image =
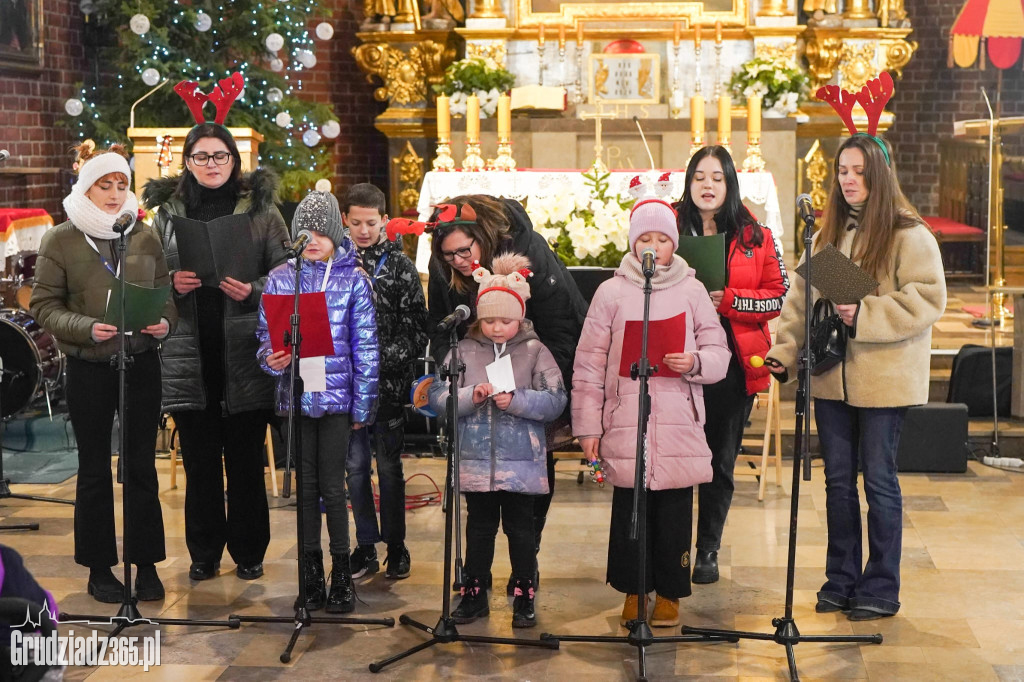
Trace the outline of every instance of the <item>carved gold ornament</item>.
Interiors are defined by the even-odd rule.
[[[793,64],[797,64],[797,44],[794,42],[786,43],[757,43],[755,46],[755,57],[766,59],[776,62],[782,61]]]
[[[424,159],[417,154],[411,142],[407,140],[405,150],[401,156],[392,158],[392,163],[397,170],[398,180],[398,215],[402,215],[411,209],[415,209],[419,200],[419,188],[424,175]]]
[[[917,41],[907,41],[903,39],[894,39],[892,40],[879,40],[879,47],[885,58],[885,65],[883,69],[896,72],[897,76],[902,77],[902,70],[910,60],[919,45]]]
[[[581,19],[587,22],[626,20],[640,22],[646,20],[673,21],[685,21],[688,27],[698,23],[712,29],[718,20],[726,27],[747,27],[751,0],[733,0],[732,11],[707,11],[703,2],[574,2],[570,0],[561,0],[544,4],[556,6],[558,11],[534,12],[535,0],[515,0],[515,13],[517,28],[532,28],[542,25],[549,26],[557,30],[558,25],[575,26]]]
[[[392,105],[407,106],[427,102],[427,85],[443,82],[444,65],[454,60],[455,48],[429,39],[411,45],[407,52],[389,43],[365,43],[356,47],[352,51],[358,66],[367,74],[367,80],[372,82],[372,76],[377,76],[384,81],[384,86],[375,90],[374,97],[379,101],[387,101]]]
[[[805,55],[809,64],[810,86],[811,92],[831,81],[842,54],[843,39],[837,34],[832,32],[815,30],[807,30],[805,34]]]
[[[849,43],[843,43],[840,60],[840,87],[852,92],[857,92],[872,78],[876,76],[878,69],[874,64],[876,49],[876,45],[873,41],[859,44]]]
[[[819,143],[806,168],[805,176],[810,183],[811,190],[810,193],[812,206],[817,211],[823,210],[827,199],[827,193],[824,187],[824,183],[828,176],[830,167],[821,147]]]
[[[502,68],[506,68],[507,46],[505,42],[494,42],[489,44],[475,43],[466,43],[466,57],[471,58],[478,57],[492,60]]]

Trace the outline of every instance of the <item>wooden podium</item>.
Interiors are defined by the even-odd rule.
[[[176,175],[183,165],[182,150],[185,139],[191,128],[128,128],[128,134],[133,143],[135,188],[135,193],[141,204],[142,198],[142,189],[149,180],[166,175]],[[248,172],[259,166],[258,145],[265,139],[260,133],[251,128],[227,128],[235,140],[241,157],[242,172]],[[173,138],[170,145],[171,157],[171,165],[165,171],[158,162],[161,149],[161,139],[168,134]]]

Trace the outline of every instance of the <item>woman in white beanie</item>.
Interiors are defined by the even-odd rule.
[[[649,623],[656,628],[678,625],[679,598],[690,596],[690,557],[693,485],[711,481],[711,454],[704,436],[703,385],[718,382],[725,376],[730,357],[725,335],[706,288],[696,279],[691,268],[675,253],[678,243],[675,211],[665,202],[651,198],[637,203],[630,214],[629,248],[614,276],[599,287],[592,300],[575,357],[571,406],[573,431],[589,460],[601,459],[606,478],[614,487],[608,557],[607,582],[627,595],[621,618],[622,626],[638,617],[637,543],[630,536],[639,405],[639,382],[630,378],[630,365],[639,359],[639,344],[633,344],[644,311],[642,252],[653,249],[655,262],[650,303],[651,339],[678,339],[661,357],[649,352],[650,363],[657,368],[649,383],[651,409],[647,437],[647,553],[643,592],[655,590],[657,598]]]
[[[136,217],[139,204],[130,189],[131,173],[124,150],[118,144],[103,152],[95,152],[89,144],[79,146],[79,178],[63,204],[69,220],[45,233],[41,244],[29,312],[54,337],[67,357],[67,396],[68,408],[79,451],[75,515],[75,562],[90,568],[88,591],[98,602],[119,603],[124,587],[110,569],[118,562],[110,462],[113,418],[118,404],[118,373],[109,360],[118,351],[117,327],[103,322],[108,296],[120,267],[114,221],[126,211]],[[157,348],[177,318],[175,305],[168,300],[161,322],[128,337],[127,347],[132,359],[127,375],[127,411],[120,423],[126,424],[124,462],[124,493],[126,500],[124,547],[126,559],[138,567],[135,587],[138,600],[162,600],[165,593],[154,564],[165,559],[163,524],[159,499],[154,446],[160,413],[161,369]],[[126,229],[125,281],[150,288],[169,284],[168,270],[158,233],[150,226],[136,221]]]

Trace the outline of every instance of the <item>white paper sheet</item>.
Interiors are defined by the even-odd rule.
[[[506,392],[514,392],[516,388],[514,374],[510,355],[506,355],[491,363],[485,367],[489,383],[493,386],[494,394]]]
[[[317,357],[303,358],[299,358],[299,372],[304,384],[303,388],[305,392],[321,392],[326,390],[326,360],[325,356],[315,356]]]

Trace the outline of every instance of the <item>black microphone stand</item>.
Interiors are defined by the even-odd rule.
[[[805,302],[804,329],[804,344],[798,355],[798,386],[796,395],[792,485],[791,496],[785,608],[783,617],[772,619],[772,625],[776,628],[774,633],[765,633],[704,628],[683,627],[681,632],[714,635],[729,635],[743,639],[772,641],[785,647],[791,681],[799,680],[794,649],[795,645],[802,642],[833,643],[868,643],[881,644],[883,639],[881,634],[861,635],[801,635],[793,616],[793,595],[794,591],[801,465],[802,461],[806,480],[810,480],[810,403],[812,378],[809,347],[811,334],[812,288],[811,252],[815,217],[811,214],[804,217]]]
[[[301,448],[301,430],[297,422],[304,388],[303,380],[299,373],[299,363],[302,339],[300,331],[300,306],[302,257],[300,248],[295,255],[295,269],[293,300],[293,312],[290,318],[290,331],[285,332],[284,345],[291,348],[289,387],[289,400],[287,418],[287,434],[286,457],[289,462],[294,455],[296,477],[298,598],[294,616],[244,616],[232,614],[228,618],[237,622],[268,623],[293,623],[294,627],[289,642],[280,656],[281,663],[288,663],[291,659],[292,652],[303,629],[315,623],[322,623],[394,626],[394,618],[366,618],[323,616],[311,616],[306,604],[305,567],[303,488],[302,484],[303,478]],[[286,473],[286,486],[289,479]]]
[[[628,636],[570,635],[558,635],[547,633],[541,635],[542,641],[553,641],[611,643],[625,643],[637,648],[638,658],[638,680],[646,680],[646,648],[652,644],[690,642],[738,641],[735,636],[714,634],[689,634],[659,637],[653,635],[648,622],[646,572],[647,548],[647,435],[651,406],[649,387],[650,376],[658,369],[650,365],[648,354],[648,333],[653,271],[645,271],[641,353],[638,361],[631,365],[630,375],[633,380],[639,379],[639,405],[630,538],[637,543],[637,572],[638,618],[627,623]]]
[[[108,618],[98,615],[81,615],[65,613],[60,614],[59,621],[87,621],[94,624],[110,623],[116,626],[107,637],[115,637],[126,628],[151,624],[217,626],[237,629],[240,623],[231,617],[227,621],[165,618],[144,618],[138,609],[137,598],[132,595],[132,574],[130,550],[127,534],[122,535],[122,552],[124,579],[121,605],[117,614]],[[127,373],[134,360],[127,352],[126,311],[126,291],[125,272],[127,268],[126,257],[127,240],[125,232],[132,222],[121,226],[115,225],[118,235],[117,247],[118,253],[118,280],[120,287],[120,318],[118,322],[118,350],[109,363],[118,371],[118,404],[117,413],[119,421],[118,440],[118,470],[124,472],[130,465],[125,448],[128,419],[126,413]],[[122,520],[129,519],[127,483],[122,484]],[[126,474],[124,480],[129,480]]]
[[[451,435],[447,438],[448,454],[448,472],[446,478],[444,511],[445,517],[444,558],[442,581],[442,612],[435,626],[431,627],[404,614],[400,616],[399,622],[427,633],[432,638],[409,649],[369,665],[369,670],[375,674],[389,665],[435,645],[459,642],[537,647],[558,650],[558,642],[539,640],[469,635],[459,633],[450,611],[451,594],[449,588],[449,578],[452,573],[452,552],[453,536],[461,537],[460,488],[459,466],[460,458],[460,437],[458,427],[458,398],[459,378],[465,369],[458,352],[457,322],[449,329],[449,344],[451,351],[448,364],[440,366],[438,373],[440,379],[447,382],[448,394],[446,405],[446,430]]]

